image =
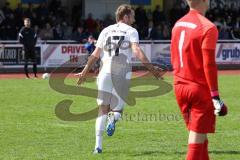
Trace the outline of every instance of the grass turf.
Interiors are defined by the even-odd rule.
[[[96,103],[95,99],[81,96],[67,95],[62,94],[55,91],[50,88],[47,80],[41,80],[12,79],[8,80],[0,80],[0,148],[0,160],[38,160],[36,159],[62,160],[71,159],[69,160],[96,159],[127,159],[131,160],[136,159],[184,160],[187,147],[187,138],[188,134],[175,101],[174,95],[172,91],[164,95],[150,98],[137,98],[137,104],[131,107],[126,106],[123,118],[117,125],[117,131],[113,137],[108,137],[104,134],[103,155],[92,155],[92,151],[95,143],[95,120],[80,122],[69,122],[63,121],[57,118],[54,111],[57,103],[65,99],[69,99],[74,101],[71,107],[71,112],[76,113],[80,113],[96,107]],[[229,107],[229,116],[217,118],[217,127],[216,134],[209,136],[209,150],[211,159],[216,160],[235,160],[240,159],[240,130],[239,126],[240,116],[239,117],[240,110],[238,100],[240,93],[239,83],[240,79],[240,75],[222,75],[219,78],[221,96]],[[96,86],[94,82],[90,82],[83,85],[94,89]],[[67,79],[66,84],[75,85],[75,79]],[[149,90],[148,86],[133,88],[136,90]],[[167,77],[165,81],[172,82],[172,77]],[[150,116],[157,116],[157,120]]]

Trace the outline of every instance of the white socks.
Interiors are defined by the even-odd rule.
[[[105,128],[106,118],[107,120],[107,115],[105,114],[106,115],[102,115],[98,117],[97,117],[95,126],[96,132],[96,143],[95,148],[99,148],[102,149],[102,145],[103,133]]]
[[[114,118],[117,122],[121,117],[121,113],[117,112],[114,112]]]
[[[102,149],[103,133],[105,129],[106,119],[107,119],[107,115],[106,114],[104,115],[98,116],[96,120],[95,128],[96,132],[96,140],[95,149],[98,148]],[[121,113],[117,112],[113,112],[114,114],[114,118],[117,122],[121,117]]]

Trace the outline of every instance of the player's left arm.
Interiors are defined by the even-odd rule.
[[[163,74],[164,76],[165,71],[164,71],[158,67],[154,67],[149,61],[142,50],[139,45],[139,36],[137,30],[132,30],[132,32],[130,34],[130,38],[131,48],[133,53],[143,64],[157,79],[162,79]]]
[[[215,56],[216,45],[218,37],[218,31],[216,27],[215,26],[211,28],[206,32],[206,33],[203,40],[202,46],[203,64],[205,76],[210,90],[213,102],[215,109],[215,114],[218,115],[223,116],[227,114],[227,109],[223,102],[220,99],[219,93],[218,90],[218,80],[217,67],[216,63]]]
[[[36,45],[37,41],[37,34],[34,30],[33,32],[34,40],[34,47]]]
[[[140,47],[138,43],[134,42],[132,44],[131,42],[131,47],[134,54],[143,64],[157,79],[161,79],[165,72],[165,70],[164,72],[161,68],[155,67],[150,63],[148,59],[145,55],[141,48]]]

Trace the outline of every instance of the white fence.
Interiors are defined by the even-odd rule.
[[[83,44],[77,44],[73,41],[39,41],[36,47],[36,51],[38,62],[39,67],[47,68],[56,67],[63,65],[67,67],[78,67],[83,65],[86,63],[88,55],[89,55]],[[22,46],[16,41],[0,41],[0,61],[1,67],[8,68],[17,68],[22,67],[24,61],[24,55],[22,51]],[[171,66],[170,61],[170,41],[141,41],[141,46],[149,60],[153,63],[158,63],[167,66]],[[216,58],[217,64],[222,65],[229,66],[240,65],[240,41],[227,40],[229,41],[219,41],[217,45],[216,54]],[[133,55],[132,62],[136,65],[139,61]]]

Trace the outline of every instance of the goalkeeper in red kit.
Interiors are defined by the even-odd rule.
[[[190,10],[186,15],[176,22],[172,30],[171,49],[171,61],[173,66],[174,80],[174,88],[176,99],[189,131],[188,148],[186,159],[189,160],[209,160],[208,151],[208,144],[207,133],[215,133],[215,122],[216,116],[223,116],[227,114],[227,107],[220,98],[218,90],[217,69],[215,58],[215,50],[218,37],[218,31],[215,25],[203,16],[209,7],[210,0],[187,0]]]

